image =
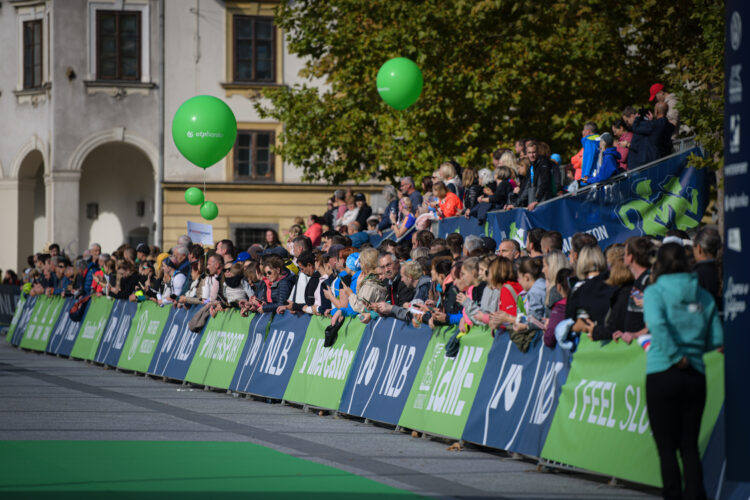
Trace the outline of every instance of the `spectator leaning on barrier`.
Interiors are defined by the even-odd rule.
[[[189,285],[190,264],[188,260],[188,255],[189,251],[187,246],[179,245],[173,248],[173,254],[171,258],[171,261],[175,270],[172,279],[172,293],[178,297],[182,295]]]
[[[618,161],[618,168],[622,170],[627,170],[627,160],[631,141],[633,136],[632,132],[628,130],[625,122],[621,119],[616,121],[612,126],[612,130],[615,137],[614,144],[621,158]]]
[[[581,249],[579,257],[576,263],[576,273],[579,280],[573,288],[567,302],[566,309],[566,318],[575,320],[572,330],[580,333],[591,323],[603,325],[610,307],[611,299],[615,289],[606,283],[608,276],[606,260],[599,246],[587,246]]]
[[[599,148],[599,152],[597,160],[591,176],[581,178],[582,184],[592,184],[605,181],[617,173],[620,157],[620,155],[617,150],[613,145],[614,141],[612,134],[606,132],[600,135]]]
[[[646,374],[646,398],[649,421],[660,459],[663,498],[706,498],[698,439],[706,396],[706,381],[703,354],[723,345],[723,328],[713,297],[698,285],[697,275],[690,272],[686,251],[679,244],[668,243],[661,246],[653,270],[653,284],[646,289],[644,297],[644,318],[651,334],[650,345],[647,349]],[[677,455],[679,448],[684,472],[684,491]]]
[[[557,343],[555,332],[558,324],[565,319],[565,310],[568,296],[570,292],[570,286],[569,279],[573,272],[571,268],[564,268],[559,270],[555,279],[555,288],[558,295],[562,298],[552,306],[546,328],[544,334],[544,343],[547,347],[554,348]]]

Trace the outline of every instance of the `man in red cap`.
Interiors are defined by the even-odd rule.
[[[673,93],[667,93],[663,84],[659,83],[655,83],[650,88],[650,96],[649,101],[664,102],[668,107],[666,118],[674,127],[673,137],[676,137],[679,131],[679,112],[677,108],[677,96]]]

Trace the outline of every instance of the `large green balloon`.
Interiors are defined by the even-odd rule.
[[[200,211],[202,217],[207,220],[211,220],[215,219],[218,215],[218,209],[217,205],[213,202],[209,201],[205,201],[201,206]]]
[[[184,157],[194,164],[202,168],[207,168],[215,164],[227,155],[234,145],[237,133],[237,126],[235,116],[229,107],[221,100],[213,96],[201,95],[185,101],[175,113],[172,124],[172,134],[175,144]]]
[[[381,97],[384,101],[395,109],[402,110],[407,108],[416,102],[421,93],[423,85],[423,77],[420,69],[414,62],[406,58],[401,57],[391,59],[382,65],[377,74],[377,89]]]
[[[204,197],[203,192],[199,189],[195,187],[189,187],[185,192],[185,199],[188,204],[193,205],[200,205],[204,202]]]

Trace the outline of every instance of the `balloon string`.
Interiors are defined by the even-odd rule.
[[[207,170],[203,169],[204,174],[203,179],[203,188],[204,200],[205,202],[206,190],[206,171]]]

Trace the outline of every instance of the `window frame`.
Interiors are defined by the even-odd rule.
[[[241,182],[276,182],[276,170],[275,166],[276,162],[275,154],[271,148],[275,146],[276,134],[276,130],[256,129],[239,129],[233,151],[233,180]],[[263,177],[252,174],[256,171],[257,159],[257,139],[259,134],[269,134],[269,140],[268,175]],[[249,147],[250,153],[250,165],[251,175],[247,176],[239,175],[239,167],[240,135],[249,134],[251,138]]]
[[[97,9],[95,12],[95,38],[96,54],[95,67],[96,73],[95,77],[97,81],[115,82],[119,81],[124,82],[138,82],[142,81],[143,74],[142,70],[143,64],[142,58],[143,44],[143,13],[139,10],[125,10],[121,11],[113,10]],[[135,77],[123,77],[122,73],[120,53],[120,22],[121,16],[131,15],[136,17],[137,23],[136,43],[137,65],[137,73]],[[101,15],[114,14],[116,19],[115,49],[116,59],[116,75],[114,78],[104,77],[101,73],[102,52],[101,47],[102,40],[100,35],[101,19]]]
[[[22,66],[23,70],[22,79],[22,90],[28,90],[39,89],[43,87],[44,81],[44,24],[42,18],[22,21]],[[32,61],[30,65],[31,77],[31,85],[27,85],[26,44],[27,27],[32,26],[38,26],[39,32],[39,38],[38,42],[39,52],[39,59],[38,63],[34,60],[36,40],[32,39],[32,47],[31,51]],[[34,77],[35,69],[38,64],[39,70],[39,82],[36,82]]]
[[[274,84],[277,80],[277,63],[279,55],[277,48],[277,30],[275,25],[273,16],[248,15],[244,14],[233,14],[232,17],[232,79],[233,83],[244,84]],[[245,80],[238,79],[238,73],[237,26],[238,20],[252,20],[253,24],[252,53],[252,78]],[[256,35],[255,22],[259,20],[269,21],[271,25],[271,78],[262,80],[257,79],[256,74],[257,59],[256,57]]]

